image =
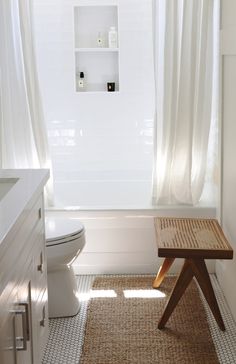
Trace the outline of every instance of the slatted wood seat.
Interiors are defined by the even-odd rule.
[[[162,330],[177,304],[194,276],[195,276],[211,309],[212,312],[221,330],[225,330],[224,324],[211,283],[204,259],[233,259],[233,251],[216,219],[170,218],[155,218],[155,227],[158,252],[158,257],[165,257],[164,263],[159,270],[153,284],[153,288],[158,288],[162,282],[167,272],[176,258],[185,258],[185,261],[165,308],[162,316],[158,324],[158,328]]]

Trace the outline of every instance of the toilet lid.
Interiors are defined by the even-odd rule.
[[[48,246],[49,244],[47,243],[52,243],[58,241],[62,242],[62,240],[65,242],[71,239],[71,237],[76,238],[78,238],[84,231],[84,226],[77,219],[67,218],[63,218],[55,217],[57,218],[47,217],[45,220],[45,226],[46,242]]]

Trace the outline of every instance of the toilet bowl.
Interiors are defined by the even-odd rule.
[[[77,292],[77,287],[75,275],[71,264],[75,260],[82,250],[85,244],[85,231],[84,227],[77,219],[63,218],[57,218],[47,217],[45,222],[46,240],[46,250],[48,274],[48,295],[49,317],[51,318],[75,316],[79,310],[79,302]]]

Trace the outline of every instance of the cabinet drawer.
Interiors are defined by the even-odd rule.
[[[0,296],[0,328],[8,314],[13,308],[13,306],[17,300],[17,298],[16,294],[17,290],[14,283],[9,281],[2,292]]]
[[[0,363],[3,364],[15,364],[16,360],[16,350],[15,343],[14,322],[14,318],[15,320],[14,314],[9,312],[6,317],[0,328]]]
[[[47,304],[48,299],[47,288],[41,295],[36,303],[35,302],[33,321],[33,326],[35,335],[34,338],[34,353],[35,363],[41,363],[43,352],[46,345],[47,340],[49,331],[48,314],[48,302]]]
[[[33,283],[34,289],[34,296],[35,294],[34,300],[37,301],[39,297],[42,293],[47,287],[47,271],[46,256],[45,245],[44,238],[43,240],[41,236],[37,242],[37,253],[35,254],[34,263],[34,279]]]
[[[25,224],[31,227],[31,231],[33,230],[35,226],[38,222],[38,221],[43,219],[43,201],[42,196],[36,203],[33,207],[25,222]]]
[[[15,338],[14,327],[14,320],[15,318],[14,313],[15,303],[17,299],[15,290],[13,289],[10,294],[5,289],[1,295],[0,310],[0,364],[15,364],[16,356]]]
[[[39,229],[38,225],[39,226],[43,226],[44,213],[43,212],[43,201],[42,196],[35,204],[25,220],[24,223],[20,229],[19,232],[13,242],[17,241],[18,242],[19,240],[26,241],[32,240],[32,238]],[[29,246],[30,248],[30,244],[28,244]]]
[[[44,199],[40,198],[33,207],[31,212],[28,215],[23,224],[19,230],[17,234],[4,252],[0,259],[0,283],[1,281],[0,290],[1,295],[1,290],[7,283],[10,279],[14,281],[18,276],[19,273],[15,270],[15,271],[9,267],[25,267],[25,261],[31,253],[37,234],[41,234],[44,240],[44,223],[43,204],[43,200]],[[23,244],[20,252],[19,250],[19,244],[22,244],[24,241],[24,246]]]
[[[42,257],[44,256],[44,252],[45,238],[43,221],[38,221],[31,234],[28,238],[27,245],[21,252],[18,259],[19,266],[23,266],[25,260],[26,261],[32,261],[32,274],[33,272],[32,281],[32,287],[34,291],[36,286],[35,284],[37,279],[41,277],[43,275],[41,272],[37,271],[37,267],[40,263],[40,256],[39,258],[40,253],[38,252],[42,252]],[[25,264],[24,266],[19,272],[17,268],[16,269],[16,273],[20,274],[20,272],[24,274],[25,270],[27,268]],[[34,300],[35,296],[35,292],[33,292],[33,295],[32,297]],[[43,267],[42,271],[46,270]]]

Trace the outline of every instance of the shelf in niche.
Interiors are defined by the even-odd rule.
[[[76,91],[76,94],[81,94],[79,95],[84,94],[84,95],[88,94],[92,94],[90,95],[95,94],[95,95],[98,94],[103,94],[116,95],[120,93],[120,91],[108,92],[109,91],[100,90],[94,91],[96,90],[87,90],[86,88],[86,91]]]
[[[74,50],[75,58],[75,78],[76,92],[80,94],[87,93],[110,93],[117,94],[119,91],[119,50],[118,17],[118,5],[80,5],[74,7],[74,32],[75,46]],[[111,26],[116,28],[118,36],[117,48],[109,48],[108,33]],[[78,76],[82,71],[84,74],[84,81],[85,85],[83,91],[80,90],[78,84]],[[107,92],[107,82],[115,82],[115,91],[111,92]],[[98,46],[97,40],[98,34],[102,34],[103,42],[102,46]]]
[[[83,90],[78,90],[75,92],[81,93],[79,94],[88,93],[102,93],[113,94],[117,94],[119,91],[119,86],[120,85],[116,84],[116,90],[112,92],[108,92],[106,88],[106,84],[102,83],[101,84],[97,84],[87,83],[89,84],[85,84],[85,89]]]
[[[88,48],[90,47],[86,48],[75,48],[75,52],[99,52],[97,53],[102,52],[119,52],[119,48],[115,48],[99,47],[95,48],[92,47]]]
[[[78,80],[77,78],[76,91],[80,93],[82,92],[95,91],[103,91],[107,92],[107,82],[115,82],[115,91],[113,92],[119,91],[119,71],[118,54],[115,52],[96,52],[95,54],[91,52],[76,52],[75,55],[75,64],[77,72],[76,74],[78,78],[79,72],[84,72],[84,79],[85,87],[83,91],[80,91],[78,87]]]

